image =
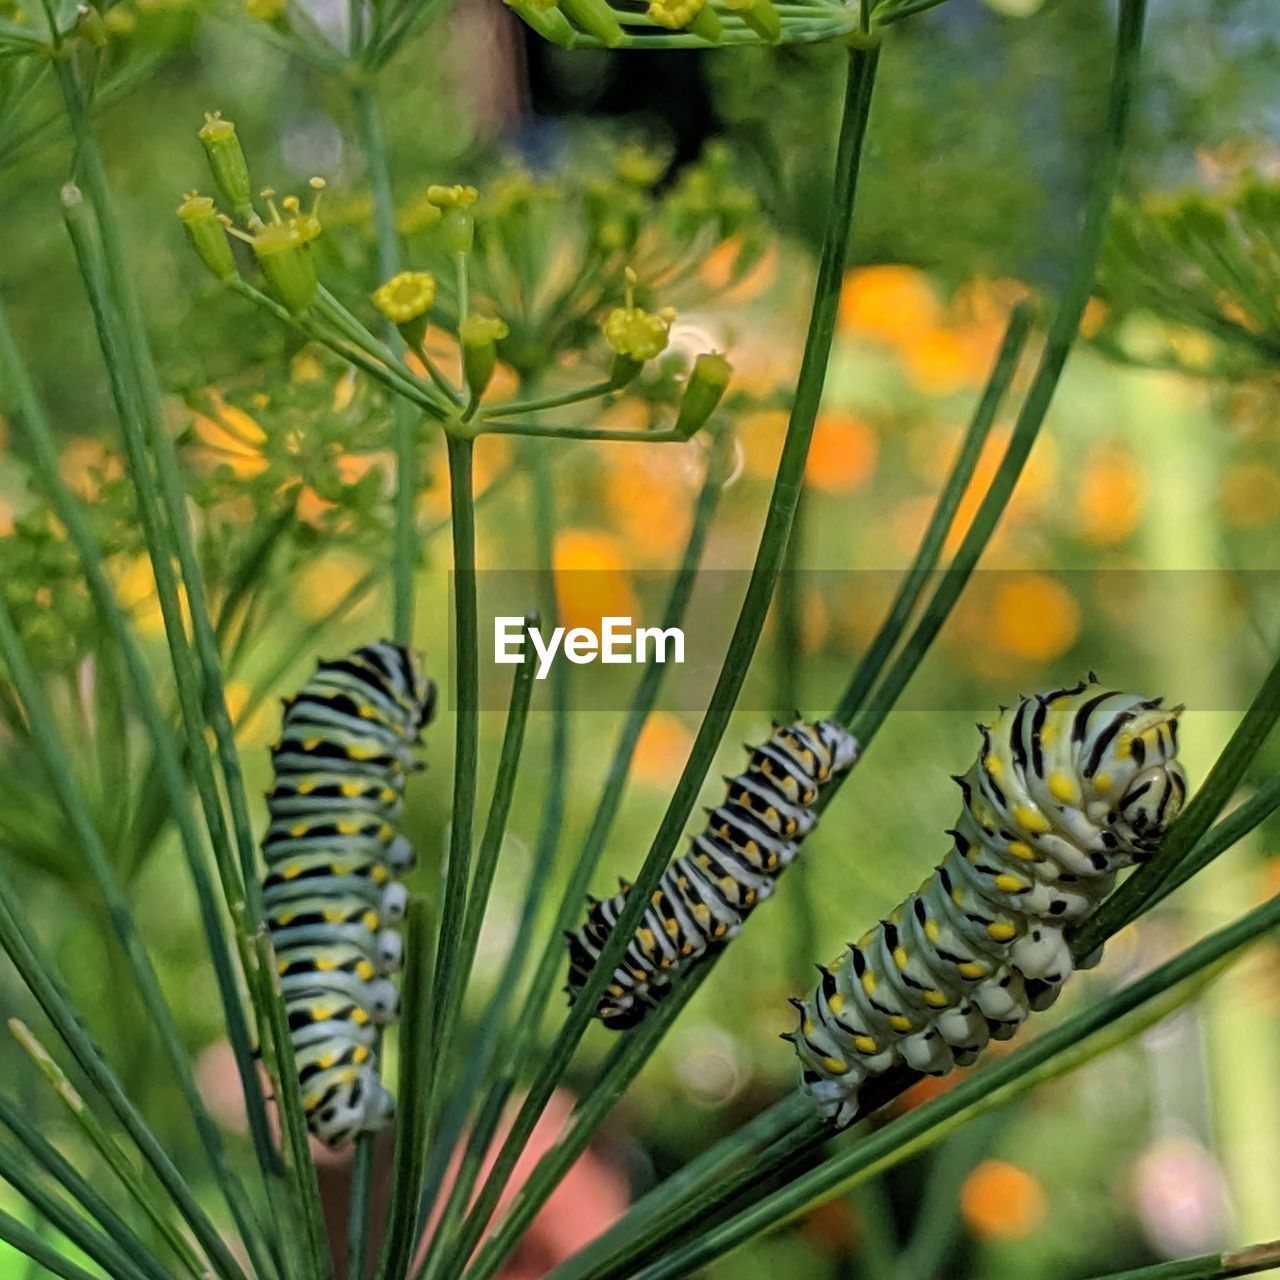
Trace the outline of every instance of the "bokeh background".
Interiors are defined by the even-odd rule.
[[[1073,680],[1084,671],[1186,702],[1185,761],[1198,782],[1269,662],[1277,631],[1280,220],[1241,223],[1232,203],[1280,185],[1278,42],[1265,0],[1168,0],[1151,13],[1138,129],[1126,165],[1125,238],[1114,243],[1050,419],[979,574],[896,713],[770,905],[757,916],[546,1211],[507,1275],[534,1277],[619,1213],[631,1196],[755,1114],[793,1084],[786,1001],[829,956],[907,893],[941,855],[959,802],[948,776],[967,767],[977,740],[971,723],[1021,691]],[[796,558],[797,635],[772,620],[721,763],[730,773],[775,708],[821,714],[833,703],[913,552],[1016,299],[1051,297],[1066,270],[1099,128],[1112,16],[1094,0],[951,0],[894,30],[883,64],[828,394],[814,439]],[[256,167],[287,189],[323,173],[328,277],[357,281],[370,254],[371,208],[344,96],[270,40],[270,5],[139,0],[111,32],[137,66],[99,121],[187,469],[212,582],[221,583],[287,489],[298,510],[286,547],[263,568],[234,636],[230,691],[250,780],[266,786],[279,695],[303,680],[313,661],[386,630],[389,510],[385,406],[376,393],[217,290],[185,249],[173,206],[202,177],[193,135],[206,109],[233,117]],[[717,571],[749,568],[786,418],[786,395],[798,362],[837,93],[835,57],[808,49],[651,55],[561,51],[537,44],[495,0],[464,0],[401,53],[382,83],[409,266],[427,184],[468,180],[487,192],[518,174],[584,185],[638,144],[660,157],[660,192],[710,153],[758,203],[748,226],[681,264],[674,345],[725,347],[736,368],[735,457],[704,562]],[[1068,1278],[1275,1235],[1280,1223],[1280,948],[1265,942],[1184,1010],[865,1189],[713,1267],[714,1276]],[[52,690],[205,1082],[229,1127],[238,1122],[192,899],[147,775],[139,733],[110,734],[113,682],[70,551],[31,491],[26,460],[0,423],[0,566]],[[163,635],[90,323],[56,206],[69,152],[51,102],[7,87],[0,101],[0,287],[62,439],[64,473],[94,510],[121,596],[163,671]],[[171,1083],[158,1077],[127,977],[6,696],[0,844],[40,931],[129,1086],[180,1156],[195,1146]],[[705,458],[699,440],[686,445],[582,444],[555,447],[559,605],[567,624],[641,600],[680,556]],[[1280,888],[1280,828],[1270,824],[1113,944],[1103,968],[1078,978],[1051,1019],[1123,981]],[[468,1012],[474,1014],[505,961],[523,898],[553,761],[549,691],[541,689]],[[692,740],[697,711],[668,698],[648,724],[597,892],[638,865]],[[489,438],[478,445],[481,568],[531,566],[524,446]],[[559,875],[580,845],[621,715],[593,709],[569,717]],[[408,822],[423,858],[417,888],[435,894],[448,805],[449,709],[426,741],[432,768],[412,789]],[[1203,232],[1248,254],[1272,237],[1254,299],[1197,272],[1182,226],[1197,201],[1229,212]],[[430,666],[448,671],[448,537],[424,536],[417,630]],[[425,457],[419,510],[425,531],[448,515],[443,447]],[[75,1143],[8,1041],[0,1062],[61,1139]],[[965,504],[954,546],[1008,435],[1000,418]],[[487,796],[503,717],[486,711],[479,788]],[[0,1009],[30,1013],[11,971],[0,967]],[[610,1042],[593,1030],[575,1070],[586,1081]],[[646,426],[648,408],[632,401],[605,411],[619,426]],[[309,0],[322,28],[345,21],[335,0]],[[25,1263],[0,1251],[0,1277],[24,1275]],[[324,1176],[336,1203],[345,1170],[334,1162]]]

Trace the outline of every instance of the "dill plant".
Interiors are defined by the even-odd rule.
[[[723,353],[669,351],[673,309],[699,297],[690,270],[710,250],[732,248],[732,282],[768,242],[756,201],[719,148],[665,187],[663,156],[623,147],[595,172],[544,180],[512,169],[477,187],[436,183],[398,205],[387,153],[379,76],[405,44],[441,15],[441,5],[401,0],[351,5],[341,41],[295,4],[255,0],[233,22],[309,65],[350,99],[371,193],[375,268],[353,289],[327,248],[322,178],[304,196],[268,193],[232,122],[212,112],[198,132],[213,195],[185,194],[177,212],[195,254],[222,288],[214,304],[265,316],[294,349],[290,376],[213,401],[188,393],[189,427],[175,439],[95,128],[96,113],[183,39],[177,32],[149,50],[130,46],[132,10],[49,3],[0,20],[8,111],[0,144],[13,149],[55,130],[73,142],[62,210],[121,435],[121,454],[100,459],[90,489],[74,490],[60,470],[54,429],[6,320],[0,314],[0,378],[41,499],[0,548],[7,572],[0,612],[3,728],[23,750],[5,753],[6,782],[38,802],[0,819],[5,852],[53,870],[118,939],[130,981],[181,1094],[220,1203],[215,1211],[137,1104],[70,997],[7,875],[0,876],[0,944],[45,1017],[39,1030],[15,1019],[9,1028],[96,1156],[82,1173],[22,1113],[27,1086],[0,1091],[0,1173],[36,1210],[38,1229],[0,1212],[0,1236],[55,1275],[289,1280],[330,1276],[486,1280],[497,1272],[715,963],[701,965],[611,1052],[560,1134],[503,1208],[504,1192],[691,814],[744,682],[785,568],[832,345],[882,47],[898,23],[942,0],[857,6],[765,0],[653,0],[646,9],[599,0],[515,0],[510,8],[541,35],[565,46],[653,49],[831,43],[843,50],[846,85],[807,333],[754,565],[714,689],[612,939],[548,1045],[538,1036],[563,967],[561,931],[575,921],[614,827],[642,731],[659,697],[661,668],[646,669],[614,746],[596,810],[556,901],[546,900],[563,834],[563,766],[572,705],[562,681],[553,690],[553,775],[517,932],[504,971],[468,1038],[461,1017],[522,762],[533,681],[529,654],[514,676],[493,793],[480,805],[475,441],[489,434],[518,438],[511,471],[489,487],[530,486],[535,550],[548,567],[557,519],[554,466],[565,441],[639,441],[654,449],[700,441],[704,478],[663,625],[684,617],[729,463],[734,413],[750,404]],[[236,733],[335,618],[293,629],[253,686],[231,697],[236,677],[283,606],[277,584],[319,545],[359,548],[377,564],[332,609],[339,616],[390,581],[391,634],[412,645],[420,547],[437,532],[452,542],[455,733],[448,852],[437,910],[411,907],[396,1083],[400,1103],[386,1225],[372,1232],[373,1142],[361,1140],[345,1229],[325,1217],[262,913],[253,827]],[[785,1097],[643,1196],[612,1230],[556,1270],[558,1280],[681,1276],[868,1179],[1175,1008],[1280,920],[1274,898],[936,1098],[870,1134],[833,1137],[797,1094]],[[999,523],[1042,426],[1093,286],[1138,86],[1144,0],[1120,0],[1107,113],[1069,277],[1051,312],[1018,307],[912,563],[833,713],[868,748],[947,620]],[[131,881],[170,825],[187,864],[247,1119],[248,1150],[233,1150],[200,1092],[170,1001],[131,915]],[[1280,712],[1280,668],[1273,670],[1165,843],[1074,940],[1082,957],[1256,827],[1280,799],[1272,781],[1222,818]],[[1269,333],[1220,316],[1217,275],[1264,204],[1246,192],[1239,224],[1195,205],[1161,232],[1171,252],[1193,247],[1207,279],[1186,289],[1180,309],[1274,368]],[[998,410],[1009,402],[1016,424],[972,519],[940,576],[936,571]],[[157,672],[121,599],[121,571],[145,557],[147,585],[171,671]],[[1133,1272],[1150,1277],[1244,1275],[1278,1261],[1272,1244]],[[444,437],[451,513],[438,530],[419,519],[424,442]],[[1126,251],[1122,223],[1107,270],[1117,293],[1165,302],[1166,281]],[[666,425],[638,430],[598,424],[591,414],[634,398]],[[56,93],[58,112],[29,111],[34,88]],[[906,1075],[880,1081],[878,1103],[912,1083]],[[73,656],[89,681],[66,675]]]

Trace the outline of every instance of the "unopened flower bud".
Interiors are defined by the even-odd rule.
[[[297,221],[272,222],[252,237],[250,243],[268,284],[279,299],[292,313],[297,314],[307,309],[316,296],[318,283],[315,264],[309,241],[303,234]]]
[[[705,425],[724,395],[733,369],[723,355],[716,353],[704,353],[698,356],[688,379],[678,412],[674,430],[686,439],[690,438]]]
[[[478,194],[475,187],[456,185],[452,186],[434,185],[428,188],[427,200],[442,211],[441,228],[447,248],[454,254],[470,253],[474,236],[474,218],[471,210],[477,199]]]
[[[216,278],[223,282],[233,279],[238,273],[222,216],[217,211],[212,199],[193,192],[185,196],[177,211],[187,237],[198,257]]]
[[[436,281],[431,273],[420,271],[402,271],[390,278],[373,293],[373,301],[384,316],[397,326],[406,343],[412,347],[418,347],[425,335],[428,313],[434,304],[436,295]]]
[[[568,44],[574,33],[570,23],[553,0],[505,0],[506,4],[529,26],[549,42],[560,45]]]
[[[481,397],[491,378],[496,364],[496,342],[507,337],[509,330],[505,322],[498,318],[487,317],[479,314],[472,314],[463,321],[459,328],[459,337],[462,347],[464,377],[473,398],[477,400]]]
[[[207,114],[198,135],[206,154],[212,175],[219,190],[237,218],[249,225],[257,219],[252,202],[249,172],[234,124],[215,112]]]

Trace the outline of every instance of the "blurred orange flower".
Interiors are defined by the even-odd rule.
[[[658,788],[666,788],[678,778],[692,745],[692,734],[686,725],[676,716],[668,712],[656,711],[647,720],[637,741],[633,769],[636,780],[642,784]]]
[[[816,424],[805,474],[806,482],[814,488],[830,494],[841,495],[852,493],[866,483],[874,471],[878,455],[879,443],[875,429],[862,418],[848,412],[832,411],[821,415]]]
[[[622,542],[611,535],[594,530],[569,528],[556,533],[553,561],[560,624],[567,628],[584,627],[599,634],[602,619],[607,616],[636,617],[640,609],[632,587]]]
[[[1062,656],[1073,646],[1079,634],[1080,610],[1073,593],[1058,580],[1040,572],[1003,576],[996,585],[994,604],[991,614],[991,635],[995,644],[1012,656],[1032,661],[1050,661]]]
[[[102,480],[118,479],[124,472],[123,461],[120,455],[108,449],[104,442],[94,437],[75,436],[68,440],[61,450],[58,461],[59,476],[75,496],[84,501],[92,501],[98,496]]]
[[[326,617],[334,612],[344,597],[368,572],[371,565],[361,557],[336,551],[315,555],[304,564],[291,584],[291,595],[300,616],[309,621]],[[369,606],[367,600],[348,615],[357,618]]]
[[[782,441],[786,431],[789,415],[785,409],[764,409],[744,414],[738,422],[738,436],[742,450],[744,470],[758,478],[772,477],[776,471]]]
[[[1042,1185],[1030,1172],[1006,1161],[987,1159],[979,1163],[966,1177],[960,1190],[960,1209],[965,1222],[975,1237],[988,1240],[1021,1240],[1032,1234],[1044,1220],[1048,1210],[1048,1200]]]
[[[911,343],[921,331],[934,328],[941,317],[941,306],[925,274],[913,267],[902,264],[883,264],[853,270],[845,276],[840,299],[838,323],[841,330],[904,346]]]
[[[212,413],[193,413],[191,425],[199,444],[190,451],[194,460],[209,467],[226,466],[238,478],[247,479],[260,475],[270,465],[262,450],[267,438],[265,432],[249,414],[226,401],[219,390],[211,387],[206,390],[205,396]]]
[[[1096,545],[1116,545],[1130,537],[1138,526],[1144,504],[1143,479],[1139,461],[1130,450],[1118,446],[1108,446],[1090,451],[1082,467],[1082,480],[1077,496],[1077,514],[1081,538]]]

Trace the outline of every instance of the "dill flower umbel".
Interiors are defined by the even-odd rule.
[[[624,306],[614,309],[604,320],[603,333],[606,341],[616,354],[612,376],[615,386],[622,386],[634,379],[644,362],[656,358],[668,345],[670,327],[675,317],[674,309],[664,308],[655,314],[635,305],[634,292],[637,276],[633,269],[627,268],[625,275],[626,285]]]
[[[410,346],[417,346],[425,333],[427,314],[434,304],[436,295],[436,281],[431,273],[423,271],[401,271],[384,282],[372,295],[372,300],[380,312],[400,329],[401,335]]]
[[[721,23],[713,10],[708,8],[705,0],[650,0],[647,11],[650,18],[661,25],[672,30],[689,30],[706,39],[714,41],[719,39],[722,29]]]

